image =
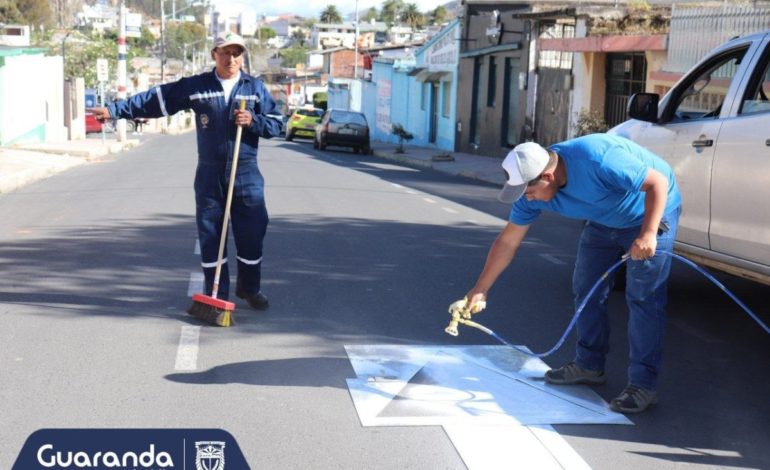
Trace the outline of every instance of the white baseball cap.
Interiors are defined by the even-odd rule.
[[[537,143],[533,142],[526,142],[516,146],[508,154],[503,161],[502,166],[506,174],[507,180],[498,196],[498,200],[504,203],[513,203],[521,197],[526,190],[527,184],[538,177],[546,168],[550,159],[548,151]]]
[[[223,48],[230,45],[235,45],[241,47],[245,52],[247,49],[244,42],[243,38],[239,35],[231,32],[224,32],[218,34],[215,40],[213,49],[219,48]]]

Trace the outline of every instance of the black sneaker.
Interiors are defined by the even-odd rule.
[[[262,311],[269,309],[269,302],[267,298],[261,291],[255,294],[251,294],[244,291],[237,287],[236,292],[236,296],[247,301],[248,304],[254,309]]]
[[[551,384],[561,385],[582,384],[601,384],[605,383],[606,379],[604,371],[595,371],[583,368],[574,362],[570,362],[564,366],[556,369],[551,369],[545,373],[545,381]]]
[[[655,391],[645,389],[629,383],[620,395],[611,401],[610,408],[614,411],[622,413],[639,413],[644,411],[649,407],[658,403],[658,397]]]

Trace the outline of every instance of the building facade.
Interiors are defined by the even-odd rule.
[[[528,11],[530,3],[504,2],[496,3],[467,1],[465,13],[461,19],[462,34],[458,41],[460,45],[458,89],[465,91],[457,95],[458,116],[455,131],[455,150],[462,152],[504,157],[511,148],[528,137],[525,126],[526,96],[528,88],[529,24],[516,14]]]

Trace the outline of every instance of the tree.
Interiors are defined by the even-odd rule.
[[[425,22],[425,18],[419,10],[416,4],[410,3],[405,6],[402,11],[400,16],[400,20],[404,23],[410,26],[412,29],[416,29],[422,26]]]
[[[382,5],[380,12],[379,20],[386,23],[389,27],[396,23],[399,18],[401,10],[404,6],[403,0],[386,0]]]
[[[17,23],[24,23],[24,16],[19,10],[14,0],[0,0],[0,23],[12,24]]]
[[[282,66],[288,68],[295,68],[297,63],[304,64],[307,60],[307,55],[308,49],[304,47],[300,46],[294,46],[286,48],[280,50],[279,54],[282,60]]]
[[[269,27],[262,27],[253,35],[258,38],[262,41],[266,41],[277,36],[277,34],[275,30]]]
[[[307,40],[307,38],[305,32],[301,29],[297,29],[292,32],[291,37],[293,41],[301,47],[304,47]]]
[[[361,21],[370,22],[377,19],[377,11],[375,7],[370,7],[361,19]]]
[[[342,17],[336,6],[330,4],[322,11],[319,18],[322,23],[330,24],[333,23],[342,23]]]
[[[53,18],[49,0],[16,0],[15,3],[17,9],[21,14],[25,23],[28,23],[32,27],[46,27],[51,25]]]
[[[201,24],[190,22],[173,22],[168,24],[165,34],[166,40],[166,58],[182,59],[184,54],[185,45],[206,38],[206,28]]]
[[[431,23],[435,25],[439,25],[444,23],[447,21],[448,11],[443,5],[440,5],[434,9],[431,13]]]

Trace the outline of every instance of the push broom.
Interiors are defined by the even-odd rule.
[[[224,327],[228,327],[234,324],[233,314],[235,304],[226,300],[217,298],[218,292],[228,225],[234,188],[242,130],[242,126],[237,126],[233,158],[224,214],[218,254],[213,284],[212,295],[208,296],[202,293],[197,293],[192,296],[192,304],[186,311],[191,315],[205,322]],[[245,100],[241,100],[239,109],[244,110],[246,104]]]

